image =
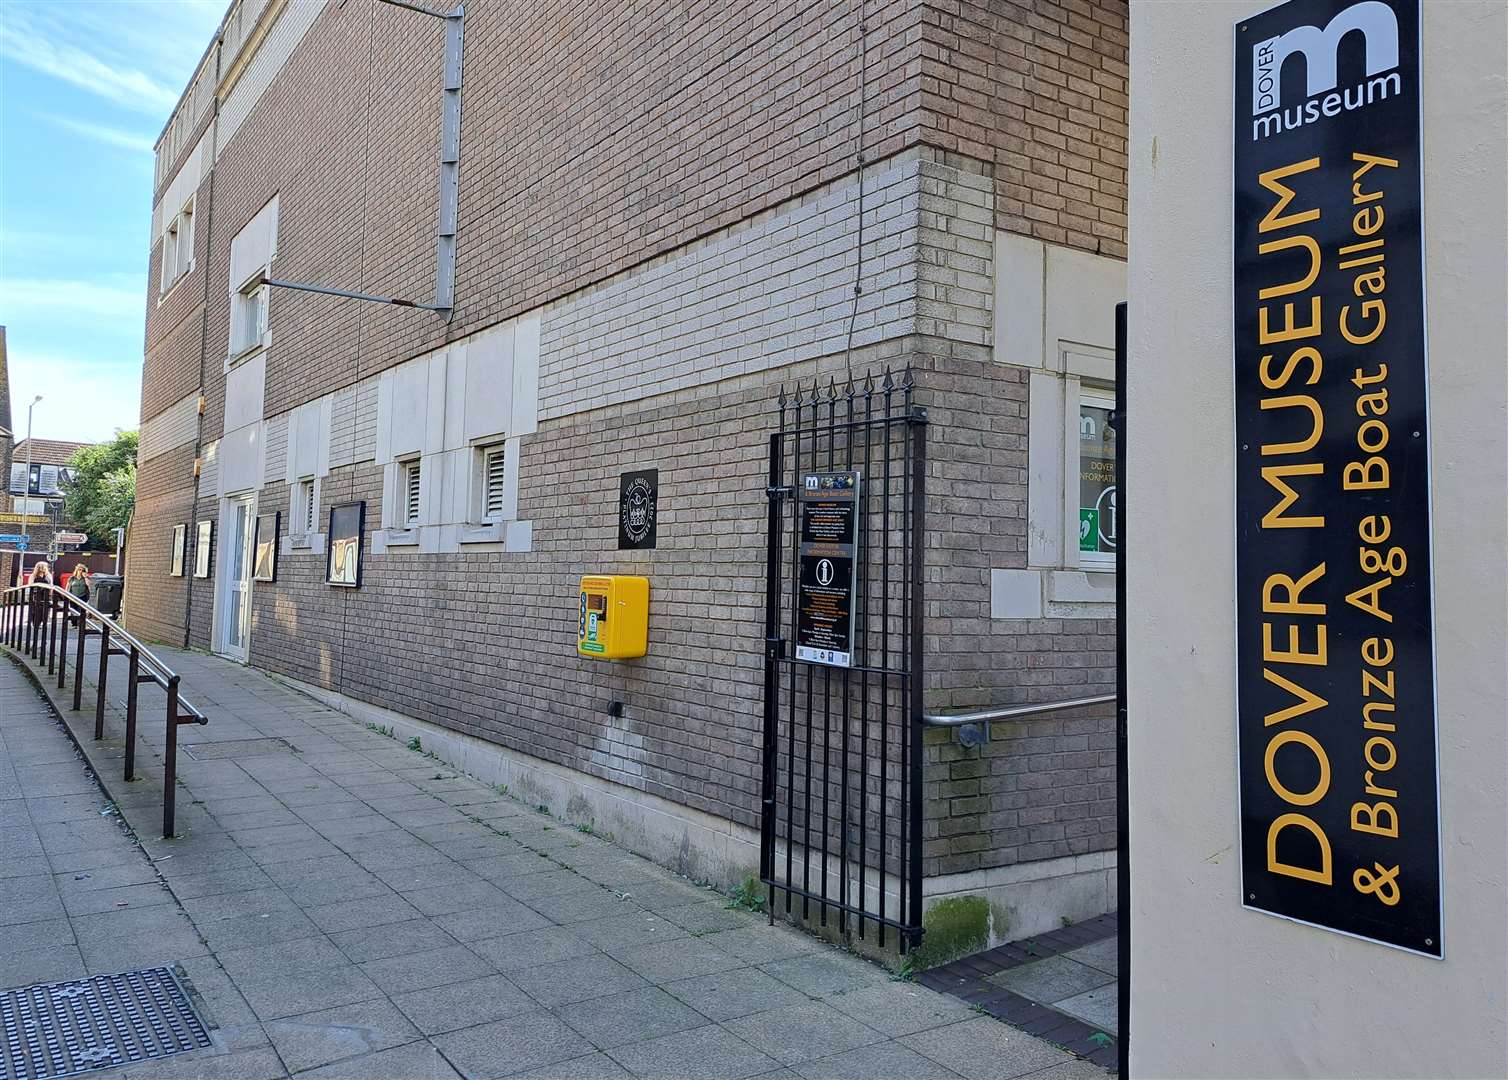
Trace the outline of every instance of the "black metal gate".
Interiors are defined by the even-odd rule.
[[[800,917],[827,926],[831,911],[842,934],[864,938],[869,923],[883,948],[888,930],[898,933],[903,951],[920,940],[922,906],[922,648],[926,414],[913,402],[914,380],[909,367],[898,379],[887,370],[882,377],[779,396],[779,428],[770,438],[762,816],[761,879],[768,887],[772,920],[779,902],[788,916],[799,906]],[[846,600],[847,664],[801,659],[795,646],[804,633],[811,642],[811,592],[802,578],[802,491],[821,477],[853,472],[853,581]],[[830,583],[832,566],[821,571]]]

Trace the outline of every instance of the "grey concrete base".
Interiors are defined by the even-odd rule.
[[[926,881],[925,904],[928,910],[945,899],[964,896],[980,896],[988,901],[991,913],[988,947],[1045,933],[1116,909],[1116,853],[1107,851],[932,878]]]
[[[489,784],[506,786],[511,793],[530,804],[548,806],[552,814],[575,825],[590,824],[595,832],[682,875],[726,889],[759,875],[759,835],[756,830],[680,805],[657,796],[593,776],[340,694],[270,672],[273,678],[358,721],[391,730],[401,743],[418,736],[424,749],[447,764]]]

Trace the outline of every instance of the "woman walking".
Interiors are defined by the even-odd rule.
[[[67,591],[77,599],[88,602],[91,594],[90,580],[88,568],[82,563],[78,563],[68,578]]]
[[[53,603],[53,593],[48,589],[28,589],[29,621],[34,628],[46,622],[49,611]],[[39,561],[33,568],[28,579],[28,584],[37,585],[51,585],[53,581],[49,564],[45,561]]]

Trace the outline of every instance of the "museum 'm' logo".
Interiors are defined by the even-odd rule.
[[[1396,70],[1399,63],[1399,37],[1397,17],[1391,6],[1381,0],[1364,0],[1339,11],[1324,28],[1304,24],[1253,45],[1252,89],[1253,141],[1289,130],[1402,93],[1401,76]],[[1339,91],[1338,56],[1342,40],[1354,31],[1364,38],[1366,79],[1355,85]],[[1282,109],[1282,74],[1285,61],[1296,53],[1303,54],[1308,100]]]

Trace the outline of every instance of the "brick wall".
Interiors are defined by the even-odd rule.
[[[765,448],[777,386],[842,367],[853,262],[859,0],[815,3],[741,3],[666,16],[665,9],[485,2],[468,5],[463,180],[455,320],[285,291],[272,295],[264,409],[267,452],[259,510],[289,509],[281,465],[288,410],[332,392],[344,399],[391,365],[521,312],[542,308],[541,430],[523,442],[518,518],[535,522],[532,552],[367,556],[362,590],[325,586],[323,553],[283,552],[277,585],[253,587],[252,662],[751,825],[757,824]],[[855,324],[858,365],[913,359],[933,414],[928,533],[929,706],[1046,699],[1104,683],[1109,624],[1052,619],[1027,627],[989,619],[989,568],[1023,565],[1026,533],[1025,375],[992,362],[995,228],[1113,255],[1124,251],[1124,5],[870,2],[864,293]],[[439,33],[419,17],[361,2],[326,6],[220,150],[212,209],[201,185],[197,267],[149,317],[144,418],[196,394],[203,352],[204,441],[224,433],[229,240],[274,193],[279,197],[278,276],[423,298],[432,286]],[[1070,718],[998,729],[984,753],[928,741],[929,873],[980,868],[1113,845],[1103,788],[1106,721]],[[144,460],[128,582],[128,616],[152,637],[182,639],[185,590],[193,588],[190,640],[210,644],[213,581],[165,576],[172,523],[218,517],[211,471],[193,507],[193,444]],[[614,569],[654,580],[651,656],[624,665],[578,660],[570,637],[577,577]],[[615,551],[618,472],[641,466],[661,469],[660,549],[639,554]],[[366,498],[369,535],[381,520],[382,472],[354,443],[333,449],[320,504]],[[629,703],[628,717],[612,721],[602,707],[615,698]]]
[[[543,424],[520,462],[520,518],[535,520],[533,552],[430,555],[366,553],[363,588],[344,591],[323,585],[324,553],[282,555],[277,589],[253,588],[252,663],[752,826],[758,823],[764,576],[764,483],[772,408],[781,383],[838,371],[842,360],[830,360],[721,381],[690,400],[664,396],[600,409]],[[587,573],[644,574],[652,580],[649,656],[611,664],[577,657],[574,636],[578,578]],[[642,467],[659,468],[659,547],[651,551],[616,551],[619,472]],[[368,463],[333,470],[323,483],[326,503],[365,498],[368,524],[380,519],[381,471]],[[860,366],[898,356],[893,344],[857,353]],[[262,510],[286,508],[286,484],[266,491]],[[629,716],[615,721],[604,713],[609,700],[626,701]],[[583,468],[582,446],[593,447],[596,465]]]
[[[1046,241],[1121,258],[1126,256],[1126,182],[1128,5],[1125,0],[923,0],[922,66],[925,101],[925,142],[996,164],[997,226]]]

